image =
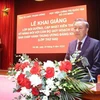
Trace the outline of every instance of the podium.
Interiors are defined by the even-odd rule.
[[[92,93],[84,94],[83,95],[82,100],[100,100],[100,83],[96,83],[93,89],[92,88]]]

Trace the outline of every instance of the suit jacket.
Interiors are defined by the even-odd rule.
[[[82,47],[80,56],[86,57],[87,58],[90,65],[89,68],[93,76],[93,77],[97,78],[97,75],[100,74],[100,41],[89,37],[88,35]],[[71,56],[72,55],[76,49],[77,41],[78,40],[75,40],[69,43],[68,52]]]

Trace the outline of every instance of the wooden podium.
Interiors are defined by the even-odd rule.
[[[83,93],[83,97],[82,100],[100,100],[100,83],[96,83],[93,89],[92,88],[92,93],[84,94]]]

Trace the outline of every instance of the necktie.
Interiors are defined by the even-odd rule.
[[[78,42],[78,46],[77,50],[80,50],[81,48],[81,46],[82,42]]]

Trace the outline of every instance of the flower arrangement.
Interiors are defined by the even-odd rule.
[[[73,67],[75,64],[76,59],[76,54],[72,57],[73,59],[71,61],[67,60],[57,62],[57,61],[52,62],[54,61],[47,60],[47,61],[42,63],[42,62],[37,59],[33,60],[30,59],[28,55],[23,54],[19,60],[19,62],[15,64],[13,68],[9,68],[8,73],[9,74],[13,76],[15,80],[16,86],[14,89],[14,92],[20,92],[20,96],[17,98],[15,99],[20,100],[73,100],[77,99],[80,100],[81,98],[82,93],[86,93],[90,92],[90,90],[87,85],[89,83],[87,83],[80,81],[87,73],[85,73],[83,68],[79,67],[73,68]]]

